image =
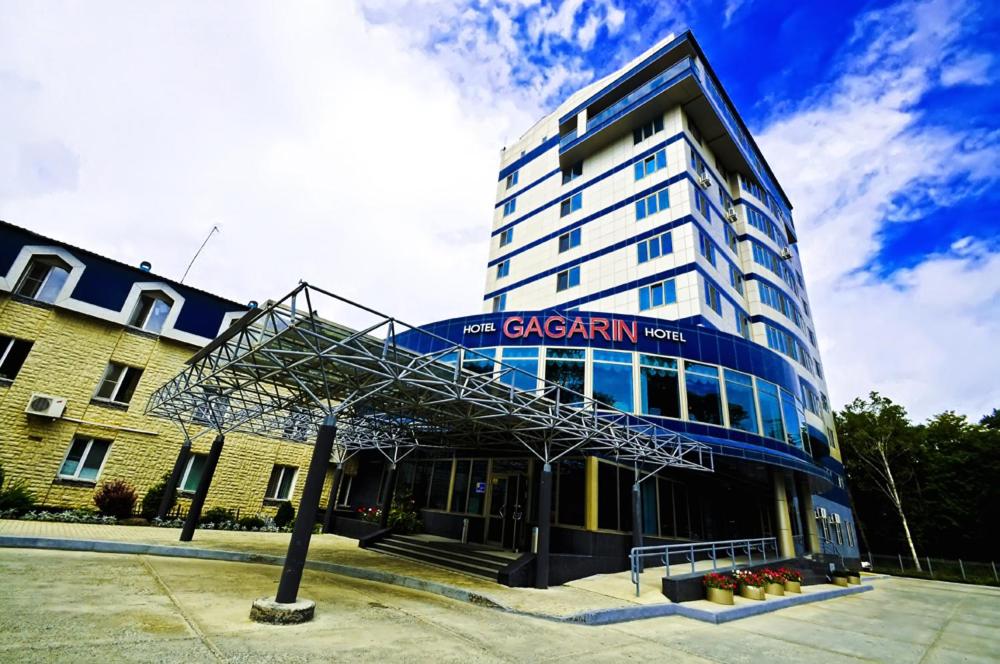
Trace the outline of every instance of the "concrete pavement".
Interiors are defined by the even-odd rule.
[[[0,548],[0,661],[7,662],[259,662],[364,661],[407,662],[588,662],[669,660],[675,662],[997,662],[1000,656],[1000,590],[909,579],[880,579],[874,591],[715,626],[674,616],[600,627],[548,621],[479,607],[412,590],[312,571],[305,573],[301,594],[318,602],[315,622],[296,626],[268,626],[248,621],[251,599],[274,593],[277,577],[273,566],[143,556]]]

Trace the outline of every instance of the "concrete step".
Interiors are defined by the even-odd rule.
[[[447,542],[427,540],[405,535],[392,534],[386,539],[397,542],[401,545],[410,546],[424,550],[429,550],[437,552],[445,552],[464,559],[468,558],[499,568],[504,567],[513,562],[515,558],[508,557],[486,550],[475,548],[475,544],[471,546],[455,542]]]
[[[458,571],[495,581],[497,581],[497,569],[479,564],[458,560],[450,556],[448,552],[441,552],[427,551],[407,546],[402,546],[387,539],[369,546],[369,549]]]

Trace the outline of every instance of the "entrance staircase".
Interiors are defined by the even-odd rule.
[[[517,555],[506,551],[486,547],[482,545],[464,544],[458,541],[423,535],[403,535],[393,534],[369,545],[368,549],[461,572],[496,582],[500,571],[516,560]]]

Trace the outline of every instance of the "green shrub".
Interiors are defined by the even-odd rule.
[[[388,516],[387,525],[392,528],[395,533],[402,534],[409,534],[420,531],[423,525],[416,507],[416,503],[409,491],[397,490]]]
[[[263,519],[257,516],[247,516],[239,519],[238,524],[241,528],[248,530],[259,529],[264,527],[267,523]]]
[[[119,479],[104,483],[96,492],[93,500],[101,514],[107,516],[112,516],[120,520],[131,516],[137,501],[137,496],[134,488],[123,480]]]
[[[160,481],[149,489],[143,498],[141,504],[141,517],[151,520],[155,518],[158,514],[161,501],[166,490],[166,485],[169,479],[170,475],[169,473],[163,476]],[[168,514],[176,503],[177,494],[175,489],[167,509]]]
[[[12,515],[19,516],[31,510],[35,504],[35,500],[34,496],[28,489],[26,483],[22,480],[11,480],[5,487],[3,484],[4,474],[0,466],[0,512],[10,512]]]
[[[295,518],[295,511],[290,502],[285,501],[280,504],[274,518],[275,525],[280,528],[283,528],[290,524]]]
[[[236,518],[234,512],[221,507],[214,507],[202,515],[200,521],[202,525],[210,524],[214,526],[218,526],[227,522],[235,521]]]

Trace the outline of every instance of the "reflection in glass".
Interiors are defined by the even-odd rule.
[[[781,410],[777,385],[758,379],[757,384],[763,430],[763,435],[781,441],[786,440],[782,423]]]
[[[656,416],[680,418],[680,393],[677,366],[677,360],[656,356],[640,355],[640,389],[642,413]]]
[[[753,433],[758,433],[756,411],[754,400],[752,381],[751,376],[725,369],[726,392],[729,420],[729,427]]]
[[[549,348],[546,352],[545,375],[546,380],[564,387],[571,391],[582,395],[584,391],[585,361],[585,351],[581,349],[569,349]],[[579,403],[583,397],[565,393],[559,395],[560,402],[567,403]]]
[[[633,387],[632,354],[627,352],[600,350],[594,350],[593,377],[593,398],[600,403],[605,404],[626,412],[633,412]]]
[[[538,362],[538,348],[507,347],[502,350],[502,363],[507,366],[500,368],[503,372],[508,367],[512,367],[518,371],[509,371],[500,377],[501,382],[508,385],[513,385],[516,389],[525,390],[535,390],[537,386]]]
[[[803,445],[800,428],[801,424],[796,406],[795,398],[789,393],[782,389],[781,392],[781,404],[786,426],[786,434],[788,444],[801,449]]]
[[[717,368],[706,365],[687,362],[685,366],[686,374],[686,387],[688,403],[688,416],[691,421],[713,424],[722,424],[721,394]]]
[[[496,348],[481,348],[474,351],[468,350],[464,353],[463,369],[478,373],[492,373],[494,365],[494,360],[496,356]]]

